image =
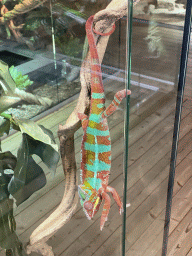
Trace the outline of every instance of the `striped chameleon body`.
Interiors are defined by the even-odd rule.
[[[86,215],[89,220],[92,219],[95,214],[99,209],[101,202],[104,200],[103,212],[101,217],[100,228],[102,230],[110,209],[110,198],[107,192],[111,192],[114,199],[119,207],[120,215],[122,211],[122,205],[121,200],[116,190],[108,185],[108,182],[111,165],[111,143],[108,125],[107,122],[107,117],[114,112],[124,97],[126,97],[126,90],[123,90],[116,93],[114,99],[109,107],[105,108],[105,98],[100,65],[94,37],[92,29],[93,21],[93,15],[86,21],[86,30],[90,52],[91,58],[91,99],[89,116],[78,112],[78,116],[82,123],[82,126],[84,133],[81,146],[81,153],[82,157],[81,164],[81,185],[78,186],[78,190],[81,204]],[[114,30],[107,34],[97,33],[100,35],[110,35]],[[131,93],[128,89],[127,94]]]

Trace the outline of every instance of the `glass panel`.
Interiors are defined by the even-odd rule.
[[[173,128],[174,122],[179,65],[180,65],[180,51],[182,43],[184,16],[184,12],[183,5],[178,5],[171,2],[157,1],[156,5],[144,3],[136,6],[134,10],[133,35],[132,42],[132,52],[131,101],[134,106],[130,111],[130,128],[129,151],[128,184],[127,198],[131,206],[127,208],[127,220],[126,225],[127,229],[126,240],[126,254],[130,256],[140,255],[145,256],[160,256],[162,249],[167,189],[173,134]],[[177,183],[174,193],[176,194],[180,191],[181,187]],[[184,136],[185,132],[181,130],[180,137]],[[171,231],[175,228],[172,221]]]
[[[1,44],[0,48],[1,56],[1,60],[7,63],[16,82],[18,88],[23,89],[27,92],[32,93],[39,97],[45,97],[51,100],[43,104],[30,106],[25,102],[19,102],[16,109],[9,109],[10,112],[20,117],[31,118],[39,114],[49,108],[76,94],[80,91],[79,74],[81,63],[82,52],[85,34],[84,28],[87,15],[81,10],[83,6],[76,4],[66,3],[62,1],[58,2],[54,1],[10,1],[1,1],[1,8],[5,23],[1,23]],[[28,79],[25,77],[23,85],[21,87],[21,73],[23,76],[27,75]]]

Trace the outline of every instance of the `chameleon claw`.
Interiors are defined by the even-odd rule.
[[[123,205],[120,209],[120,215],[124,212]],[[127,205],[126,203],[126,208],[130,207],[131,205],[129,202]]]
[[[102,216],[101,219],[100,229],[102,232],[105,222],[108,221],[108,217],[107,216],[103,222],[102,220]]]

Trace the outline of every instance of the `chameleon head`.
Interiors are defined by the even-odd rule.
[[[89,220],[91,220],[99,209],[101,202],[101,198],[98,194],[95,189],[92,189],[91,192],[89,187],[89,189],[87,188],[83,185],[79,185],[78,187],[78,191],[80,199],[80,202],[86,215]]]

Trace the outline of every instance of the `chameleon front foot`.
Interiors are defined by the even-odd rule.
[[[107,186],[106,190],[107,191],[102,193],[102,199],[106,200],[105,201],[103,208],[102,216],[101,217],[100,228],[101,232],[103,228],[106,221],[107,221],[110,208],[110,202],[111,200],[109,196],[106,192],[110,192],[112,195],[114,199],[119,207],[119,213],[121,214],[123,211],[123,205],[121,201],[120,197],[117,192],[113,187]]]
[[[102,195],[102,199],[106,200],[105,201],[103,208],[103,211],[101,216],[100,227],[101,232],[103,228],[105,223],[108,219],[108,216],[110,208],[110,202],[111,200],[109,196],[106,192],[103,192]]]
[[[110,192],[112,195],[114,199],[119,207],[119,211],[120,215],[122,214],[123,210],[123,205],[121,201],[120,197],[116,190],[112,187],[111,186],[107,186],[107,192]]]

